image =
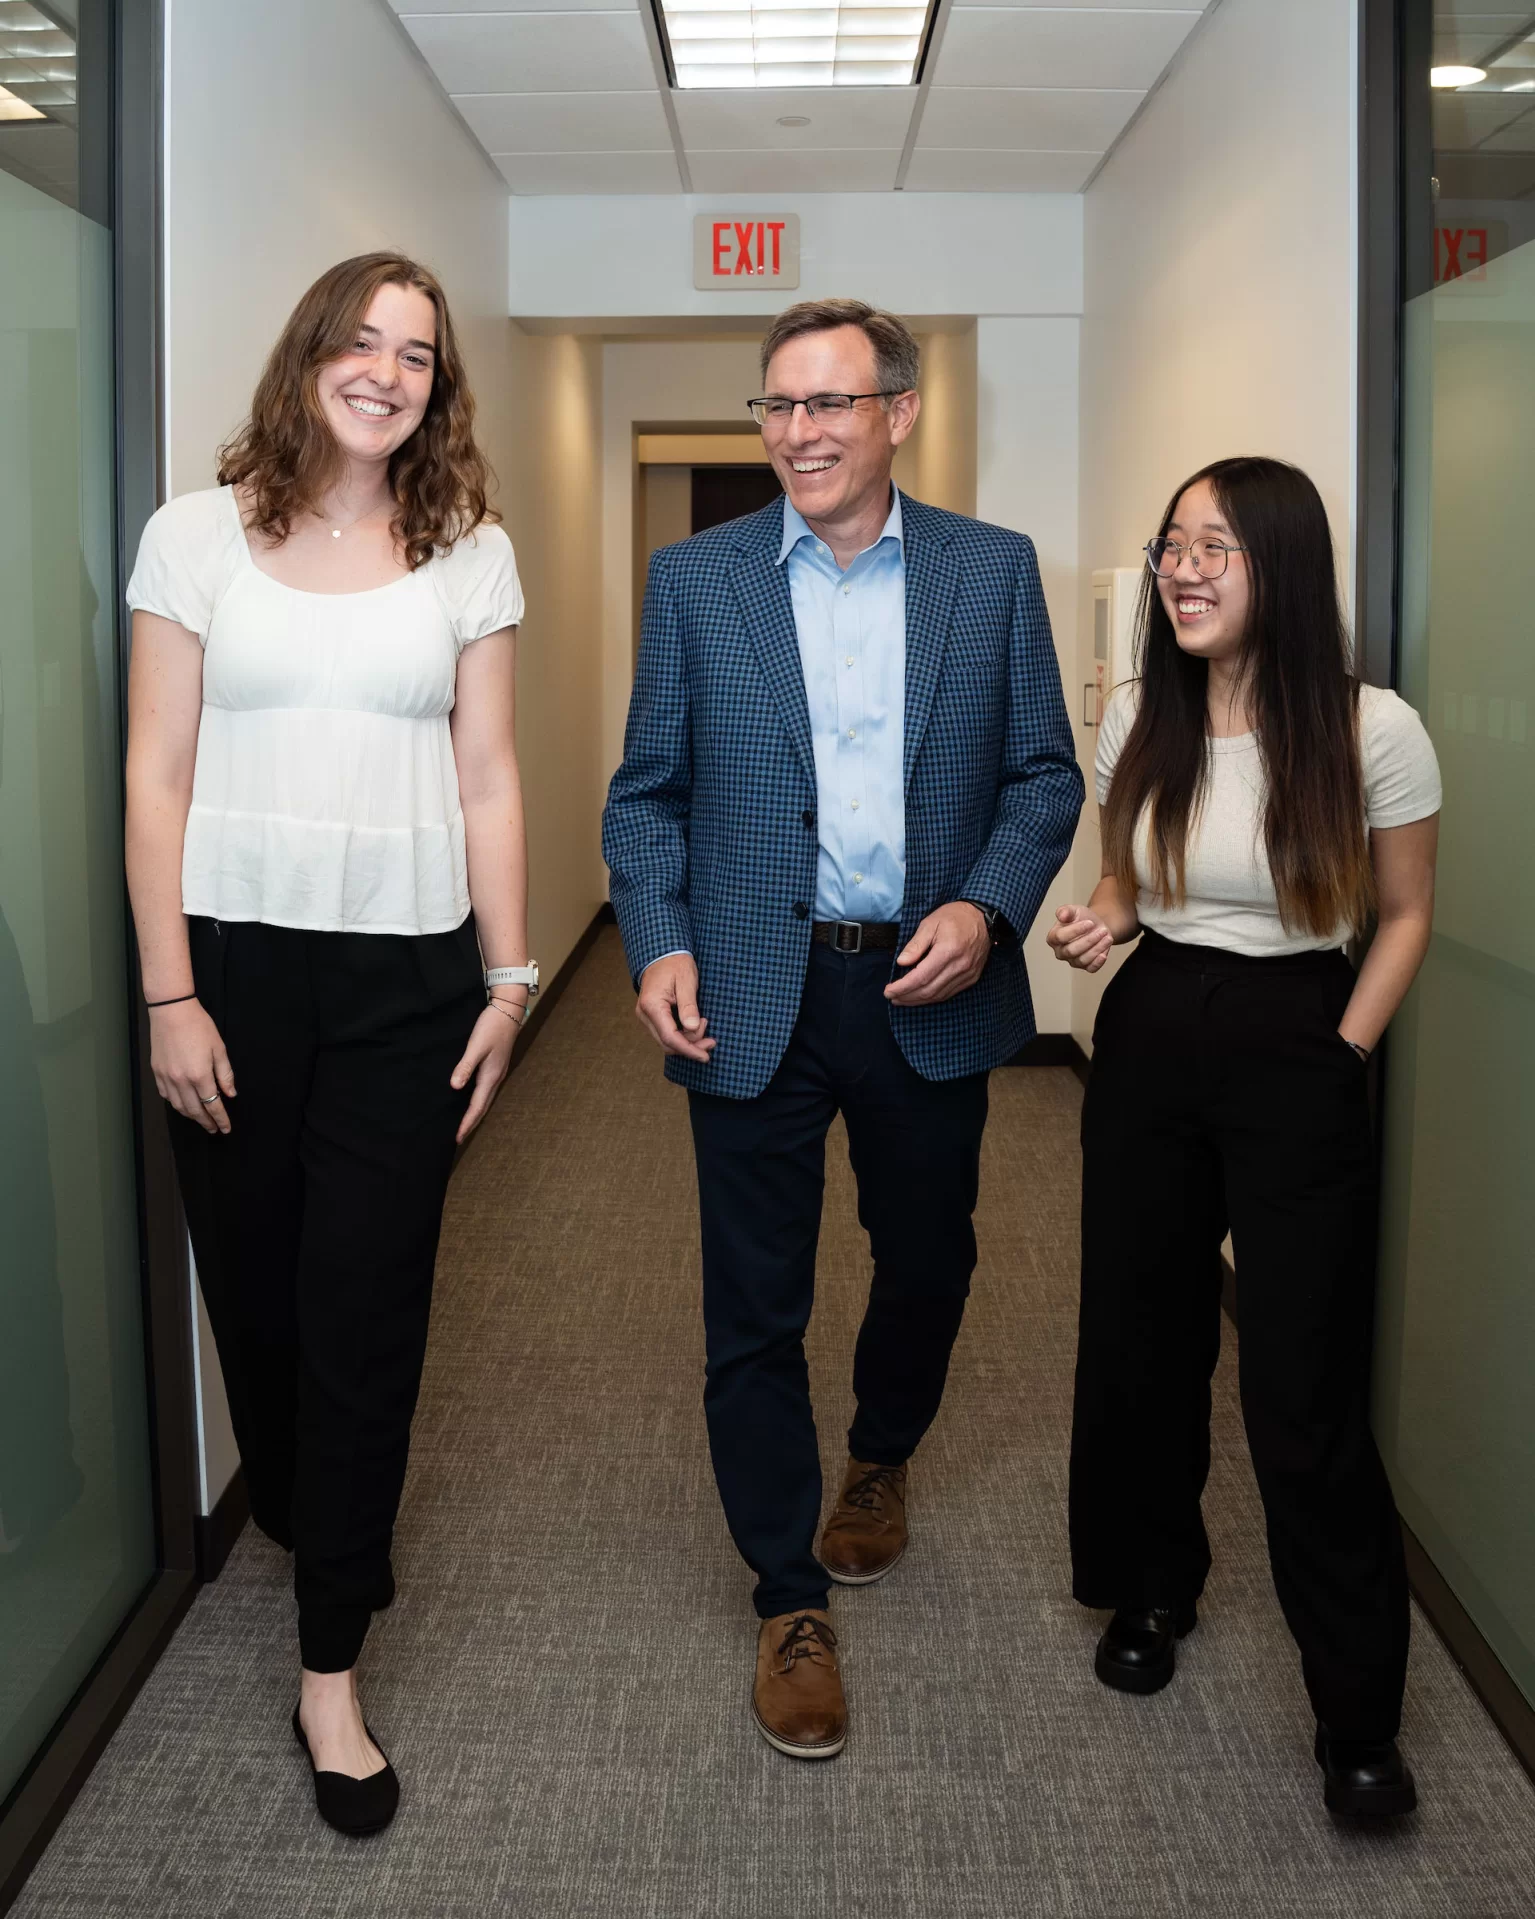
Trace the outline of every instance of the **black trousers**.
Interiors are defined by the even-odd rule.
[[[253,923],[190,922],[193,973],[200,999],[221,1029],[236,1080],[229,1136],[211,1135],[173,1112],[172,1139],[202,1290],[212,1324],[256,1524],[294,1552],[302,1664],[313,1671],[345,1671],[357,1662],[372,1613],[393,1598],[390,1549],[426,1344],[434,1262],[457,1130],[470,1096],[448,1082],[485,1000],[473,917],[453,933],[419,936],[313,932]]]
[[[1369,1422],[1377,1196],[1365,1068],[1336,1032],[1354,980],[1341,952],[1257,960],[1146,935],[1101,1002],[1082,1126],[1084,1157],[1082,1297],[1069,1494],[1075,1597],[1092,1608],[1172,1606],[1200,1595],[1211,1560],[1199,1505],[1210,1461],[1210,1381],[1219,1346],[1221,1243],[1230,1228],[1238,1277],[1240,1400],[1266,1520],[1273,1578],[1317,1716],[1340,1739],[1385,1740],[1398,1732],[1408,1644],[1408,1596],[1399,1523]]]
[[[889,953],[844,954],[813,944],[798,1021],[783,1061],[764,1092],[747,1101],[690,1093],[700,1198],[707,1363],[705,1405],[713,1465],[730,1532],[758,1581],[753,1601],[760,1617],[828,1603],[827,1576],[814,1555],[823,1489],[803,1339],[812,1309],[827,1130],[839,1109],[845,1118],[861,1223],[869,1235],[875,1272],[853,1362],[857,1412],[847,1438],[851,1455],[874,1464],[905,1464],[937,1413],[977,1256],[973,1224],[987,1104],[987,1074],[931,1083],[912,1069],[894,1040],[883,990],[892,973]]]

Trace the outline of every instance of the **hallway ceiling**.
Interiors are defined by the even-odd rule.
[[[940,0],[920,84],[907,87],[673,89],[667,84],[665,58],[650,0],[388,0],[434,73],[516,194],[949,191],[1080,192],[1205,12],[1211,0],[1169,6],[1157,0],[1051,0]]]

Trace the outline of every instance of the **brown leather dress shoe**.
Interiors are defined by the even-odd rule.
[[[905,1499],[907,1468],[872,1465],[850,1458],[841,1494],[823,1532],[817,1557],[833,1581],[850,1586],[875,1582],[891,1570],[906,1550],[908,1539]]]
[[[759,1633],[752,1711],[758,1728],[768,1743],[781,1752],[800,1759],[828,1759],[840,1753],[846,1740],[847,1710],[836,1654],[837,1637],[824,1610],[802,1610],[763,1620]]]

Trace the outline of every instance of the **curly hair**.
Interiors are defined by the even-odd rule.
[[[397,252],[374,252],[346,260],[325,271],[302,296],[273,348],[257,385],[247,420],[218,451],[218,483],[246,487],[254,506],[249,525],[274,544],[286,539],[299,515],[314,509],[342,475],[345,459],[321,411],[317,390],[320,369],[349,353],[377,290],[389,284],[419,290],[432,302],[436,316],[435,367],[430,397],[420,426],[390,459],[389,478],[396,508],[390,527],[412,572],[475,529],[502,516],[487,502],[494,475],[473,437],[474,405],[443,288],[431,271]]]

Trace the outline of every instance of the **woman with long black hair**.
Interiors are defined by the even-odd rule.
[[[1199,1506],[1209,1464],[1210,1380],[1218,1350],[1222,1242],[1230,1230],[1238,1279],[1241,1399],[1280,1603],[1300,1650],[1329,1808],[1354,1815],[1400,1815],[1415,1806],[1414,1783],[1396,1747],[1408,1646],[1408,1596],[1398,1518],[1368,1420],[1377,1197],[1365,1064],[1416,975],[1431,934],[1440,786],[1434,752],[1416,715],[1393,694],[1361,683],[1352,670],[1325,509],[1309,478],[1277,460],[1244,457],[1209,466],[1178,491],[1148,549],[1137,680],[1112,696],[1096,752],[1104,874],[1087,905],[1062,908],[1048,939],[1062,961],[1097,972],[1116,943],[1141,942],[1102,998],[1082,1125],[1084,1160],[1082,1291],[1069,1515],[1076,1599],[1114,1614],[1095,1657],[1098,1678],[1123,1692],[1152,1693],[1173,1677],[1176,1641],[1192,1630],[1211,1557]],[[1357,977],[1341,948],[1373,920],[1375,934]]]

